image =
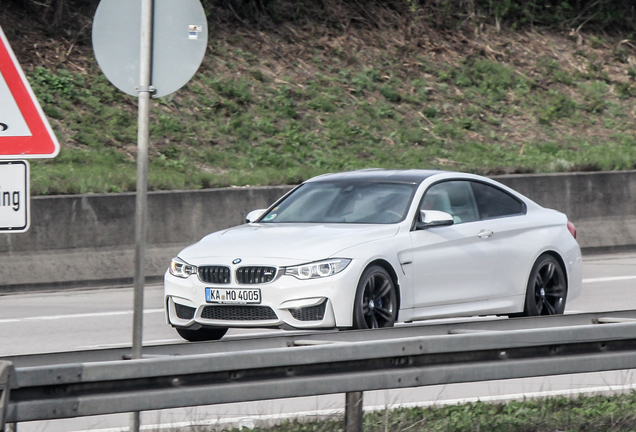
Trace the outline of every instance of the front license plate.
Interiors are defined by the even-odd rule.
[[[261,304],[261,296],[260,289],[228,289],[206,288],[206,301],[209,303],[243,304]]]

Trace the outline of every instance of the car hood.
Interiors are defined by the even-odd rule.
[[[194,265],[209,263],[212,257],[219,264],[230,264],[224,261],[240,258],[245,264],[261,259],[281,259],[295,263],[308,262],[333,257],[339,252],[345,249],[365,243],[394,236],[399,232],[399,226],[393,225],[310,224],[247,224],[208,235],[199,242],[188,247],[179,254],[180,258]]]

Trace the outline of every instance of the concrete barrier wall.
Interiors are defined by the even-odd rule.
[[[135,238],[134,227],[135,193],[106,194],[35,197],[31,199],[31,228],[24,234],[0,234],[0,254],[2,261],[0,268],[0,292],[10,292],[34,289],[59,288],[81,286],[126,284],[132,282]],[[198,240],[208,233],[243,223],[248,211],[266,207],[290,190],[291,186],[231,188],[190,191],[152,192],[148,195],[149,219],[148,224],[146,273],[148,282],[156,282],[160,280],[170,261],[182,248]]]
[[[62,250],[82,248],[104,248],[134,245],[134,231],[135,193],[106,194],[35,197],[31,199],[31,228],[25,233],[0,236],[0,254],[5,253]],[[290,186],[233,188],[189,191],[155,192],[148,193],[148,245],[190,243],[211,232],[243,223],[248,212],[257,208],[265,208],[289,190]]]
[[[31,227],[28,232],[19,234],[0,234],[0,254],[2,261],[0,268],[0,292],[96,285],[126,284],[131,282],[133,273],[135,194],[96,194],[46,197],[34,197],[31,201]],[[622,172],[499,176],[494,178],[515,189],[544,206],[563,211],[577,226],[580,245],[588,252],[624,250],[636,245],[636,171]],[[156,282],[160,280],[170,260],[181,249],[211,232],[243,223],[246,214],[252,210],[266,207],[289,190],[291,186],[277,186],[149,193],[149,220],[146,271],[148,282]]]
[[[636,244],[636,171],[623,171],[625,172],[571,173],[536,175],[516,175],[495,177],[493,178],[520,192],[545,207],[556,209],[565,213],[577,228],[578,240],[585,253],[612,252],[632,249]]]

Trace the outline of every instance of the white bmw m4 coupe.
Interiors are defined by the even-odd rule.
[[[544,208],[524,196],[491,179],[471,174],[428,170],[367,170],[323,175],[304,182],[266,209],[250,212],[246,224],[213,233],[178,253],[165,275],[165,303],[167,320],[185,340],[194,341],[221,339],[230,327],[276,327],[296,329],[340,328],[362,329],[394,326],[396,322],[475,315],[548,315],[564,313],[566,302],[580,295],[583,266],[574,226],[561,212]]]

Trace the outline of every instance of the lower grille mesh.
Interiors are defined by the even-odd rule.
[[[207,306],[203,309],[201,317],[205,319],[223,320],[232,321],[248,321],[271,320],[277,320],[277,316],[271,308],[266,306]]]
[[[325,311],[327,302],[326,300],[321,303],[317,305],[313,306],[300,308],[296,309],[290,309],[290,313],[296,320],[303,321],[320,321],[324,319]]]
[[[189,320],[193,318],[196,310],[195,308],[186,306],[176,303],[175,304],[175,308],[177,317],[181,319]]]

